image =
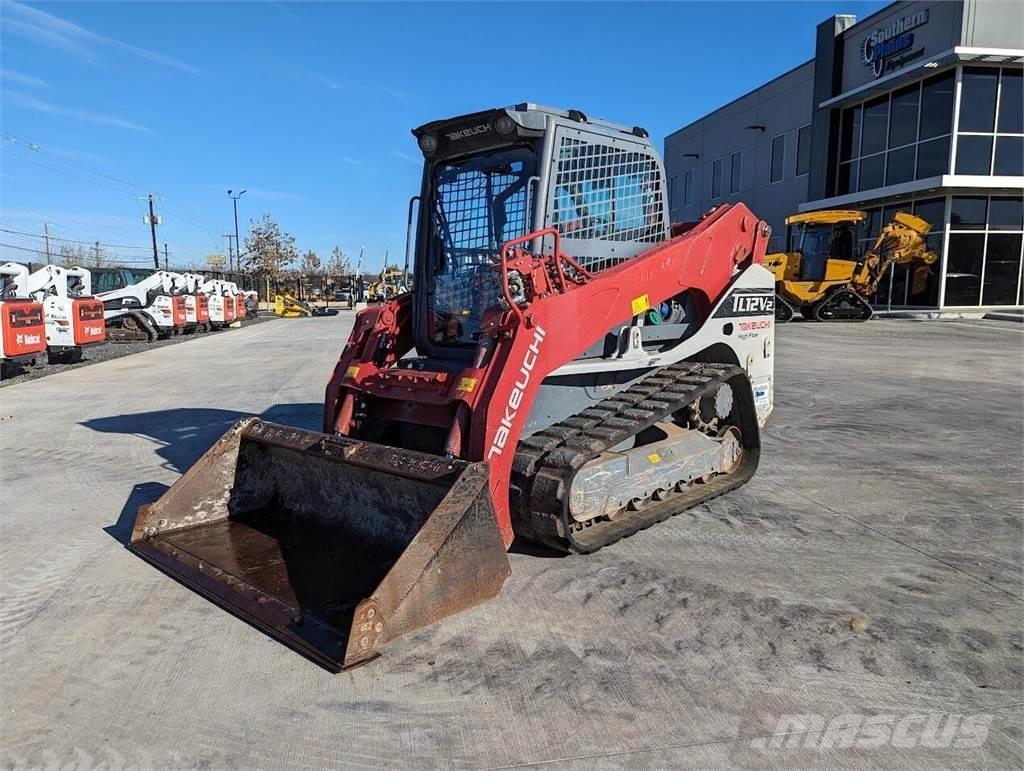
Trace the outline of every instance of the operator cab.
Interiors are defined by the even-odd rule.
[[[787,218],[787,241],[786,252],[800,254],[799,281],[825,281],[829,259],[855,262],[859,260],[858,247],[861,236],[861,228],[866,216],[863,211],[830,211],[795,215]]]
[[[566,111],[527,104],[429,123],[412,131],[425,158],[421,194],[409,203],[419,202],[414,265],[414,329],[416,349],[421,356],[461,361],[471,358],[479,340],[482,317],[502,297],[497,266],[502,244],[548,226],[558,229],[562,250],[593,272],[610,267],[670,237],[663,166],[645,131],[589,118],[577,110]],[[554,239],[546,238],[530,245],[531,252],[550,253]]]

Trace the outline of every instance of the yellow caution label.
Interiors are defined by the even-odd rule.
[[[356,365],[350,365],[346,370],[345,377],[350,379],[354,379],[358,376],[359,372],[359,367]]]
[[[469,393],[473,392],[477,384],[477,379],[472,377],[461,377],[457,386],[457,391]]]
[[[645,311],[650,308],[650,303],[648,294],[645,293],[635,298],[631,301],[632,315],[636,316],[641,314]]]
[[[659,463],[663,460],[661,455],[657,453],[652,453],[647,456],[649,462],[653,464]]]

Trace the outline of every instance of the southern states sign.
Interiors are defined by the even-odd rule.
[[[861,58],[864,65],[870,68],[872,75],[877,78],[887,71],[898,69],[911,60],[923,56],[924,48],[914,49],[914,30],[928,23],[929,19],[929,10],[925,9],[909,15],[901,16],[882,27],[874,30],[865,37],[861,45]]]
[[[916,2],[912,3],[899,3],[858,23],[843,33],[842,54],[842,84],[840,94],[862,86],[890,74],[925,61],[927,57],[949,50],[960,41],[962,4],[957,2]]]

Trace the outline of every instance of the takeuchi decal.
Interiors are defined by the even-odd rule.
[[[914,45],[914,34],[910,31],[927,23],[929,19],[929,12],[927,9],[897,19],[886,26],[872,31],[864,40],[861,47],[862,62],[870,68],[875,78],[880,77],[888,68],[892,69],[906,62],[909,58],[901,55],[898,60],[894,58],[909,50]]]

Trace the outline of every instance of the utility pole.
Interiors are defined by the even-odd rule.
[[[46,258],[48,263],[52,263],[52,258],[51,254],[48,227],[48,223],[42,223],[44,229],[45,249]]]
[[[164,248],[164,269],[169,271],[169,265],[168,246],[165,241]]]
[[[156,232],[157,220],[154,208],[154,199],[152,194],[148,194],[148,204],[149,210],[148,221],[151,231],[154,265],[156,270],[160,270],[159,259],[159,255]]]
[[[230,270],[232,262],[234,259],[234,253],[232,250],[232,240],[236,237],[232,234],[223,234],[222,237],[228,239],[228,251],[229,251],[227,268]]]
[[[226,192],[233,202],[235,233],[235,240],[236,250],[238,257],[239,267],[240,269],[240,259],[241,255],[238,222],[238,212],[237,203],[239,198],[247,192],[243,190],[238,193],[233,195],[233,191],[230,189]]]
[[[94,244],[95,256],[94,260],[96,268],[100,266],[100,242],[96,241]]]

